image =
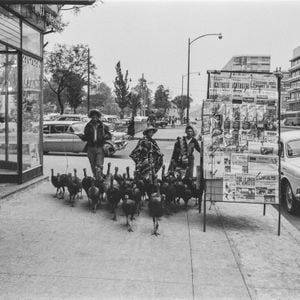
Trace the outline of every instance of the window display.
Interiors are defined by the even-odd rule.
[[[18,160],[17,129],[17,120],[18,108],[17,101],[18,97],[17,62],[17,55],[8,53],[0,53],[0,174],[6,174],[17,173],[18,169]]]
[[[23,140],[23,147],[22,151],[23,162],[22,169],[26,170],[36,166],[40,165],[41,159],[41,154],[40,129],[39,128],[40,120],[41,86],[41,62],[35,59],[28,56],[23,55],[23,89],[22,102],[23,118],[22,122]]]

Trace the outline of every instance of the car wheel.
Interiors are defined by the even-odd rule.
[[[293,194],[292,189],[290,185],[291,184],[287,182],[285,185],[284,190],[284,192],[283,197],[284,195],[284,200],[286,207],[287,211],[292,214],[296,213],[297,209],[298,209],[297,200],[296,200],[294,195]]]

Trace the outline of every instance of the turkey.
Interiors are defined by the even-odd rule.
[[[165,199],[165,204],[166,214],[171,214],[170,211],[172,202],[173,203],[175,203],[176,195],[177,197],[175,183],[175,178],[171,175],[169,175],[167,179],[167,186],[163,191],[161,188],[161,194],[165,194],[166,198]]]
[[[82,181],[77,175],[77,169],[75,168],[73,169],[74,173],[74,177],[73,175],[72,180],[80,189],[81,199],[82,197]]]
[[[111,210],[112,214],[113,212],[113,216],[112,220],[116,221],[117,220],[116,211],[119,203],[121,199],[121,192],[119,188],[114,186],[113,182],[114,180],[114,179],[111,175],[110,181],[110,185],[107,191],[107,200],[110,206]]]
[[[86,168],[83,168],[84,178],[83,176],[82,183],[82,187],[84,190],[88,198],[89,203],[90,201],[88,194],[88,191],[89,189],[92,185],[92,181],[96,180],[93,177],[89,176],[87,176]]]
[[[96,168],[96,175],[95,182],[95,186],[99,189],[100,193],[99,208],[101,205],[101,201],[103,200],[105,193],[106,189],[104,176],[102,172],[102,168],[100,167],[101,168]]]
[[[153,227],[154,229],[152,235],[158,236],[159,235],[158,231],[159,225],[159,218],[163,216],[164,212],[165,195],[161,195],[159,191],[159,184],[157,184],[157,191],[151,194],[150,193],[149,202],[149,210],[153,220]]]
[[[137,211],[138,205],[135,200],[129,199],[128,195],[125,195],[125,196],[122,203],[122,209],[126,217],[126,224],[128,227],[128,231],[131,232],[133,231],[132,227],[132,223],[134,219],[134,215],[135,215]],[[129,221],[129,217],[130,215],[130,219]]]
[[[81,190],[81,186],[77,183],[73,181],[72,175],[70,172],[68,175],[67,186],[67,188],[69,192],[69,202],[71,203],[72,207],[75,205],[75,200],[76,198],[79,194]]]
[[[62,191],[63,186],[62,185],[60,179],[60,175],[58,172],[56,176],[54,175],[54,171],[55,170],[51,169],[51,181],[52,185],[56,188],[56,193],[54,197],[57,197]]]
[[[100,201],[100,192],[99,188],[95,186],[95,180],[92,180],[91,182],[91,186],[88,190],[88,197],[91,201],[92,211],[94,213],[96,213],[97,207]]]
[[[58,198],[63,199],[64,199],[65,189],[66,186],[67,188],[69,180],[68,174],[60,174],[59,179],[62,187],[61,190],[62,188],[62,193],[60,197]]]
[[[175,183],[176,195],[177,201],[176,201],[178,206],[180,203],[180,199],[184,197],[185,193],[186,186],[183,181],[181,173],[180,172],[177,176]]]

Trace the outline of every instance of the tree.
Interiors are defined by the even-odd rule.
[[[68,100],[68,102],[71,108],[73,108],[73,112],[76,113],[77,108],[82,104],[84,94],[83,87],[85,84],[84,80],[77,74],[76,75],[75,73],[68,76],[66,82],[66,88],[64,92]]]
[[[108,114],[119,114],[119,109],[117,103],[115,102],[115,98],[112,94],[111,88],[108,86],[103,82],[99,83],[101,84],[98,84],[95,90],[95,93],[90,96],[90,107],[100,109],[103,113]]]
[[[129,102],[129,98],[128,97],[129,93],[128,76],[128,71],[127,69],[124,77],[123,73],[122,73],[120,61],[119,61],[115,67],[117,75],[115,79],[114,85],[115,89],[114,91],[116,96],[116,102],[121,110],[120,114],[120,118],[123,119],[124,117],[124,109],[128,106]]]
[[[71,5],[73,6],[67,5],[68,6],[63,5],[59,5],[57,14],[54,16],[51,14],[46,14],[46,31],[42,34],[47,34],[57,32],[62,32],[68,25],[68,23],[63,21],[62,18],[62,12],[65,11],[73,11],[74,14],[77,15],[81,12],[82,9],[88,6],[91,8],[93,8],[97,6],[97,2],[96,2],[92,5]],[[35,10],[35,5],[32,5],[32,9]],[[100,0],[99,2],[103,3],[104,2]]]
[[[151,99],[151,95],[152,91],[148,88],[147,84],[147,80],[142,76],[143,77],[138,80],[139,82],[134,89],[134,90],[139,94],[141,102],[141,106],[140,108],[144,109],[145,115],[147,116],[150,114],[151,110],[152,103]]]
[[[167,110],[170,106],[169,97],[169,90],[164,88],[164,86],[163,85],[159,85],[156,90],[154,96],[154,107],[158,109],[164,115],[165,115]]]
[[[129,100],[129,102],[128,106],[131,110],[132,112],[132,116],[136,116],[137,114],[137,110],[141,108],[141,96],[136,90],[132,89],[128,96]]]
[[[183,123],[183,119],[184,111],[187,107],[188,101],[188,99],[186,95],[182,96],[177,96],[172,100],[172,104],[173,103],[176,105],[177,109],[181,122],[182,123]],[[189,98],[189,102],[191,103],[193,101],[192,98]]]
[[[63,94],[69,80],[68,77],[72,76],[76,74],[82,79],[85,85],[87,85],[88,55],[87,46],[80,44],[74,46],[68,46],[64,44],[57,44],[52,52],[46,52],[45,57],[45,61],[44,65],[45,69],[45,78],[51,90],[56,94],[58,103],[60,108],[60,113],[63,114],[64,110],[64,103]],[[90,58],[90,76],[92,82],[98,79],[95,73],[96,66],[92,63]]]

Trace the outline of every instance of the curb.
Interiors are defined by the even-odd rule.
[[[10,190],[8,191],[3,193],[3,195],[0,195],[0,200],[4,199],[19,192],[23,191],[31,187],[41,183],[45,181],[49,181],[49,176],[43,175],[29,181],[22,184],[12,184],[11,188],[7,188]]]

